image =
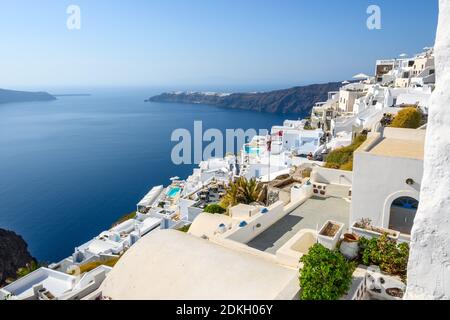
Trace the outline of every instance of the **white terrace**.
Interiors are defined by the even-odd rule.
[[[50,268],[59,270],[66,271],[74,265],[80,265],[113,257],[116,257],[122,254],[143,236],[159,227],[161,223],[161,219],[156,217],[151,217],[146,215],[138,214],[135,218],[123,222],[109,230],[103,232],[98,236],[76,248],[72,256],[49,266]]]
[[[86,273],[81,276],[74,276],[61,272],[45,268],[40,268],[9,285],[0,290],[0,300],[4,299],[19,300],[77,300],[82,298],[96,290],[97,290],[111,268],[104,266],[100,266],[95,269]]]
[[[332,218],[348,225],[349,217],[348,191],[351,183],[351,175],[339,171],[316,168],[311,183],[297,183],[292,186],[290,202],[286,205],[281,201],[267,207],[261,206],[238,205],[230,209],[230,216],[201,213],[194,221],[187,234],[170,230],[160,230],[145,237],[129,250],[121,259],[95,295],[116,299],[296,299],[299,290],[298,275],[299,260],[317,240],[317,229]],[[144,272],[149,268],[158,272]],[[131,285],[134,289],[128,290]]]
[[[230,209],[230,216],[219,215],[201,214],[195,219],[189,231],[192,235],[212,241],[225,246],[268,257],[277,262],[292,267],[298,267],[299,258],[308,251],[309,247],[315,243],[317,238],[317,231],[329,220],[342,222],[348,229],[350,225],[350,191],[352,180],[351,172],[327,169],[317,167],[313,169],[310,183],[307,178],[301,183],[293,183],[290,187],[289,203],[279,201],[267,207],[262,206],[238,205]]]

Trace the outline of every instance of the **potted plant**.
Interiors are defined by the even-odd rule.
[[[409,257],[409,245],[406,243],[402,243],[398,244],[396,241],[389,238],[385,234],[380,237],[371,239],[361,238],[359,242],[361,260],[364,265],[369,266],[373,265],[378,266],[380,270],[390,275],[399,276],[406,284],[407,269]]]
[[[347,233],[345,235],[344,233],[344,238],[340,246],[340,251],[347,259],[351,260],[355,259],[358,255],[359,251],[359,237],[353,234]]]
[[[362,219],[354,223],[351,227],[352,232],[360,237],[364,237],[368,239],[377,238],[381,237],[383,234],[387,234],[388,237],[393,240],[398,240],[399,236],[400,236],[400,232],[380,227],[374,227],[370,219]]]
[[[318,242],[328,249],[333,250],[335,249],[344,228],[344,224],[342,223],[337,222],[329,220],[322,226],[318,234]]]
[[[315,244],[309,251],[308,254],[301,257],[300,262],[304,265],[300,271],[300,300],[337,300],[342,298],[349,290],[351,286],[353,273],[355,265],[347,261],[343,255],[336,251],[331,251],[319,244]]]

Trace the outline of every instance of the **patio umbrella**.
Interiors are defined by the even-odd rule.
[[[371,77],[363,73],[360,73],[358,74],[354,76],[353,75],[353,79],[367,79]]]
[[[171,181],[178,180],[181,178],[177,176],[173,177],[170,178]]]
[[[404,58],[408,56],[406,53],[403,53],[399,55],[399,57]]]
[[[347,81],[343,81],[342,84],[346,85],[344,84],[350,84],[350,82],[346,80]]]

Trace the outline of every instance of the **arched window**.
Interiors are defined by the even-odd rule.
[[[419,201],[413,198],[409,197],[400,197],[393,201],[390,211],[390,215],[389,228],[400,232],[404,234],[410,235],[419,203]]]

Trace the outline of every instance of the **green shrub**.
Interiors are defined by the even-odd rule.
[[[354,159],[350,160],[342,165],[340,167],[341,170],[349,171],[353,171],[353,160]]]
[[[367,135],[361,134],[356,137],[352,143],[352,144],[346,147],[339,148],[330,152],[327,157],[325,167],[333,169],[337,169],[349,171],[353,171],[353,157],[354,151],[358,149],[367,139]]]
[[[16,280],[21,278],[27,275],[44,266],[44,264],[40,263],[39,263],[35,260],[33,260],[28,263],[27,263],[25,267],[19,268],[16,273],[17,278]]]
[[[204,212],[212,214],[223,214],[227,211],[223,207],[217,204],[209,204],[204,210]]]
[[[114,257],[116,258],[112,258],[105,261],[101,261],[89,262],[80,266],[80,274],[91,271],[102,265],[110,267],[114,267],[118,261],[119,261],[120,257]]]
[[[391,239],[386,234],[378,238],[373,238],[369,240],[365,238],[361,238],[359,242],[361,259],[365,265],[378,265],[382,271],[392,275],[400,276],[405,282],[407,271],[407,267],[409,255],[409,245],[406,243],[397,244],[397,241]]]
[[[163,207],[167,204],[163,201],[162,201],[158,203],[158,207],[163,208],[165,208]]]
[[[191,225],[189,224],[190,225],[186,225],[178,229],[178,231],[180,231],[186,233],[189,231]]]
[[[354,264],[347,261],[343,255],[337,251],[331,251],[319,244],[316,244],[310,249],[308,254],[302,257],[300,261],[304,264],[300,272],[300,283],[301,289],[300,298],[303,300],[337,300],[347,293],[350,288],[353,272],[355,268]]]
[[[315,130],[312,126],[310,122],[308,121],[306,121],[306,122],[303,129],[306,130]]]
[[[422,114],[420,110],[416,107],[408,107],[399,111],[392,121],[391,126],[390,124],[391,127],[400,128],[405,128],[416,129],[420,127],[422,118]]]
[[[122,223],[131,219],[135,218],[137,214],[137,212],[133,212],[128,214],[127,214],[123,216],[112,225],[112,227],[114,227]]]

